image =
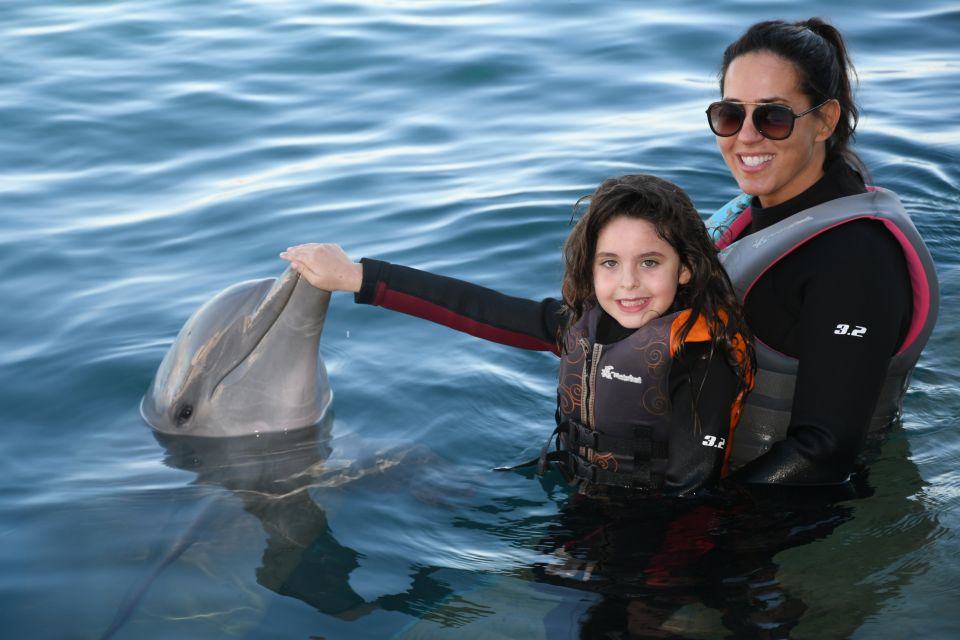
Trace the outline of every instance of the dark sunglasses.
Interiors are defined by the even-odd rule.
[[[752,117],[753,125],[762,136],[772,140],[784,140],[792,134],[795,120],[820,108],[832,100],[831,98],[799,114],[793,112],[791,108],[783,104],[722,101],[712,103],[706,110],[709,125],[714,134],[721,137],[729,137],[738,133],[742,127],[746,117],[745,105],[756,105]]]

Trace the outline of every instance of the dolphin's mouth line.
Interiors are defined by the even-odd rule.
[[[293,276],[293,283],[287,287],[288,291],[280,303],[275,317],[263,330],[257,339],[248,350],[243,353],[232,366],[228,368],[224,374],[211,386],[208,398],[211,399],[226,378],[230,376],[258,348],[282,315],[291,299],[294,291],[300,279],[300,274],[296,272]],[[259,304],[257,308],[254,312],[254,316],[261,307]],[[272,287],[265,297],[269,298]]]

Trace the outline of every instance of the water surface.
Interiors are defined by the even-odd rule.
[[[957,599],[960,456],[957,321],[960,153],[959,6],[927,0],[836,3],[730,2],[635,3],[463,1],[379,2],[139,0],[0,4],[0,271],[0,403],[4,437],[0,442],[0,624],[7,638],[98,638],[118,621],[117,638],[323,638],[571,637],[625,630],[628,618],[658,637],[752,637],[765,627],[797,637],[953,638],[960,629]],[[939,325],[915,373],[902,425],[871,449],[872,463],[857,476],[858,499],[690,515],[666,582],[638,579],[661,550],[657,525],[676,520],[658,512],[623,521],[579,510],[556,477],[491,473],[491,467],[533,455],[551,428],[556,362],[552,356],[513,350],[334,296],[321,348],[335,390],[334,414],[313,433],[281,443],[282,456],[244,449],[209,450],[159,443],[138,415],[138,403],[163,354],[190,313],[219,289],[245,279],[280,275],[279,250],[303,241],[339,241],[353,257],[372,256],[461,277],[529,298],[556,295],[571,204],[610,174],[650,171],[683,185],[705,215],[736,193],[702,115],[717,93],[715,73],[723,47],[755,19],[825,15],[846,33],[859,72],[862,113],[857,145],[878,183],[899,193],[931,248],[941,279],[943,303]],[[591,518],[608,523],[608,561],[587,581],[584,564],[557,553],[557,541],[581,540],[576,552],[592,558]]]

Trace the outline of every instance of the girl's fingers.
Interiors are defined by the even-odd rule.
[[[311,243],[289,247],[279,254],[280,258],[290,262],[290,266],[314,286],[329,291],[358,291],[362,285],[362,266],[352,261],[339,245]]]

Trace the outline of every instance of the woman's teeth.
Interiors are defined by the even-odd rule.
[[[749,167],[755,167],[772,160],[774,156],[771,154],[766,155],[753,155],[751,156],[741,155],[741,159],[744,164]]]

